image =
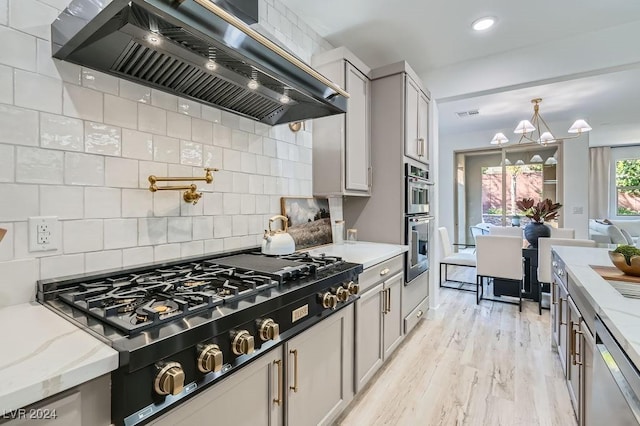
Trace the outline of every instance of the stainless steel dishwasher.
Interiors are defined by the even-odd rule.
[[[640,374],[598,316],[596,316],[595,326],[596,332],[596,350],[594,356],[593,385],[592,398],[590,402],[589,417],[591,425],[610,425],[623,426],[640,424]]]

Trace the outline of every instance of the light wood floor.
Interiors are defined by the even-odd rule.
[[[519,314],[517,306],[483,300],[477,307],[474,293],[455,290],[442,289],[439,309],[430,311],[426,319],[419,324],[370,384],[353,402],[338,424],[345,426],[378,425],[533,425],[572,426],[576,423],[557,354],[551,350],[550,337],[549,311],[545,309],[539,317],[537,303],[531,301],[523,302],[523,311]]]

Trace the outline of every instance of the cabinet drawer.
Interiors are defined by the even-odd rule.
[[[419,303],[417,307],[412,311],[404,319],[404,331],[405,335],[409,333],[417,324],[420,320],[424,318],[428,309],[429,297],[426,297],[423,301]]]
[[[402,271],[404,262],[404,255],[402,254],[366,269],[360,276],[359,279],[360,292],[362,293],[380,281],[385,280]]]

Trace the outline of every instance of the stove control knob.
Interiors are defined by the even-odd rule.
[[[331,293],[329,292],[325,292],[324,294],[320,295],[320,302],[324,309],[335,309],[337,304],[337,297]]]
[[[359,284],[355,283],[354,281],[350,281],[347,285],[347,290],[348,290],[350,294],[354,295],[358,294],[359,290]]]
[[[199,352],[197,363],[198,368],[202,373],[215,372],[221,371],[223,364],[223,354],[218,345],[214,344],[208,344],[200,347]]]
[[[239,355],[250,354],[254,352],[254,338],[249,332],[245,330],[241,330],[235,334],[232,343],[232,350],[235,355]]]
[[[262,321],[259,326],[259,336],[262,341],[274,340],[279,337],[279,325],[272,319],[269,318]]]
[[[154,389],[157,394],[162,395],[171,394],[176,395],[183,391],[185,377],[184,372],[180,364],[176,362],[170,362],[160,366],[154,382]]]
[[[336,297],[339,302],[345,302],[348,298],[350,296],[350,292],[346,289],[341,286],[336,289],[335,293]]]

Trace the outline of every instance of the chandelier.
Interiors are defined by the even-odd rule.
[[[542,101],[542,98],[537,98],[530,100],[534,105],[534,112],[531,120],[524,120],[520,121],[513,132],[521,135],[517,143],[537,143],[543,145],[564,140],[576,138],[582,134],[588,132],[592,129],[586,121],[582,119],[577,119],[569,129],[567,133],[574,134],[573,136],[568,136],[556,138],[543,118],[539,115],[539,105]],[[490,143],[496,145],[501,145],[509,141],[507,137],[502,133],[496,133]]]

